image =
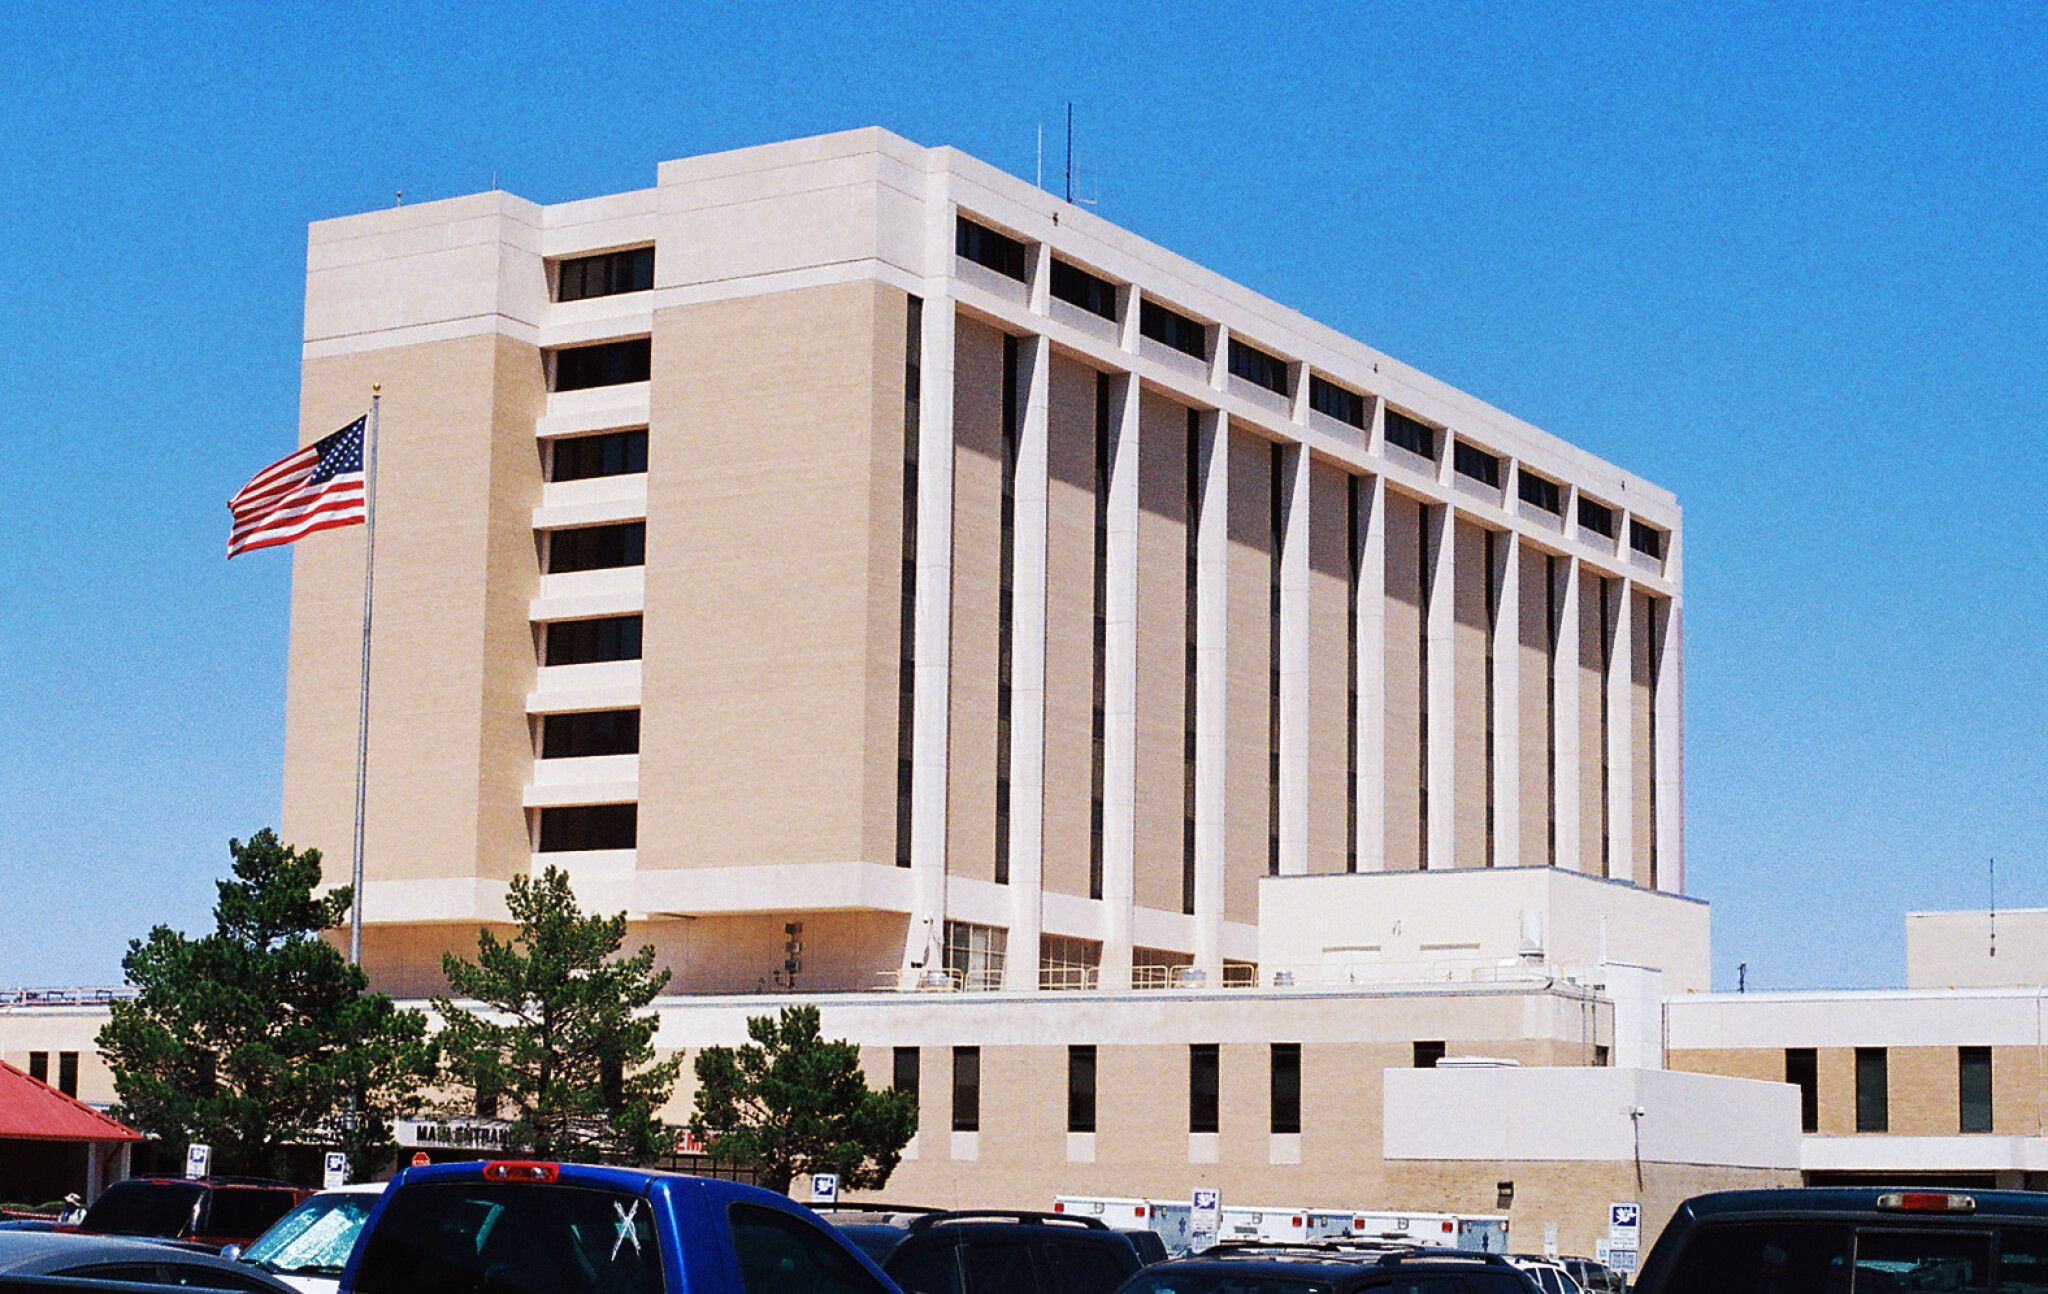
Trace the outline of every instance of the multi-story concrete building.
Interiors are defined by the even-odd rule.
[[[654,189],[544,207],[499,192],[317,223],[309,243],[301,432],[310,439],[358,416],[381,388],[363,959],[378,987],[408,997],[440,989],[440,957],[505,919],[505,882],[551,862],[568,870],[587,908],[625,912],[673,975],[660,1043],[681,1050],[742,1040],[742,1022],[790,994],[820,995],[829,1031],[861,1041],[876,1079],[918,1088],[924,1121],[892,1196],[1042,1206],[1058,1191],[1159,1196],[1207,1181],[1237,1200],[1480,1210],[1562,1225],[1566,1248],[1588,1249],[1609,1197],[1659,1205],[1706,1184],[1787,1180],[1797,1165],[1793,1097],[1779,1085],[1661,1073],[1661,1001],[1706,986],[1707,911],[1684,894],[1681,513],[1671,493],[957,151],[865,131],[662,164]],[[355,528],[295,547],[283,834],[340,860],[351,838],[364,538]],[[1521,1068],[1382,1078],[1475,1053]]]

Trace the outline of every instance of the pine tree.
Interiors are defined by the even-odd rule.
[[[679,1056],[655,1064],[653,1042],[658,1017],[639,1014],[666,985],[670,973],[653,969],[653,947],[645,945],[632,957],[616,958],[627,928],[624,913],[609,918],[582,914],[565,873],[550,865],[539,878],[516,876],[511,881],[506,904],[520,931],[511,942],[501,942],[488,930],[480,932],[475,963],[445,954],[442,967],[455,996],[480,1006],[475,1010],[443,996],[433,1002],[444,1024],[439,1039],[448,1081],[487,1109],[494,1101],[509,1118],[508,1142],[542,1158],[642,1162],[667,1149],[669,1139],[656,1115],[674,1086],[682,1062]]]
[[[846,1190],[883,1188],[917,1126],[917,1106],[908,1092],[870,1090],[859,1066],[859,1049],[853,1042],[822,1040],[820,1011],[814,1004],[784,1008],[777,1016],[752,1017],[746,1022],[751,1046],[706,1048],[694,1063],[699,1086],[689,1129],[708,1140],[710,1154],[755,1168],[759,1184],[784,1193],[798,1173],[835,1172]]]
[[[131,944],[123,962],[127,982],[139,991],[134,1001],[115,1001],[96,1041],[116,1080],[115,1117],[151,1133],[179,1158],[193,1141],[210,1144],[217,1171],[282,1176],[288,1145],[340,1145],[350,1153],[353,1176],[367,1178],[393,1157],[390,1117],[435,1069],[423,1013],[398,1010],[389,997],[368,992],[367,977],[319,934],[343,923],[354,897],[347,886],[318,897],[320,851],[295,851],[266,828],[246,843],[230,840],[233,880],[217,882],[216,931],[196,940],[161,925]]]

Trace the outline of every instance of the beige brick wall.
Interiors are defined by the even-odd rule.
[[[951,663],[947,793],[948,871],[985,880],[994,876],[997,693],[1002,494],[1004,339],[998,331],[963,315],[956,324],[954,415],[955,454]]]
[[[1582,572],[1579,593],[1579,713],[1580,764],[1576,774],[1580,783],[1579,815],[1581,870],[1589,874],[1607,876],[1609,861],[1602,839],[1608,823],[1602,766],[1607,754],[1603,714],[1606,656],[1611,647],[1612,595],[1608,594],[1607,610],[1603,613],[1603,588],[1609,582],[1589,569]],[[1614,849],[1611,856],[1619,857],[1619,849]],[[1617,775],[1625,775],[1625,770],[1615,770]]]
[[[1413,498],[1388,490],[1385,496],[1385,659],[1384,750],[1387,796],[1384,820],[1386,870],[1417,871],[1421,866],[1421,730],[1423,693],[1421,679],[1422,590],[1425,508]]]
[[[1090,890],[1093,731],[1096,490],[1097,373],[1055,354],[1049,372],[1048,523],[1044,832],[1044,888],[1050,892],[1088,897]]]
[[[1135,899],[1138,905],[1169,912],[1181,912],[1183,896],[1184,764],[1188,517],[1188,409],[1145,390],[1140,396],[1136,716]]]
[[[1552,719],[1551,677],[1554,634],[1552,603],[1558,582],[1551,568],[1552,556],[1543,550],[1524,544],[1520,553],[1518,645],[1513,666],[1519,670],[1520,765],[1519,772],[1521,863],[1526,866],[1550,865],[1554,825],[1551,783],[1555,735]]]
[[[1887,1047],[1888,1134],[1902,1136],[1955,1136],[1960,1132],[1960,1075],[1958,1047],[1949,1047]],[[2038,1095],[2042,1069],[2036,1049],[2028,1046],[1993,1047],[1993,1136],[2042,1136],[2043,1107]],[[1854,1047],[1816,1048],[1819,1134],[1836,1136],[1855,1134]],[[1784,1051],[1778,1048],[1674,1050],[1668,1061],[1672,1069],[1778,1081],[1784,1081]]]
[[[1351,683],[1351,473],[1325,461],[1313,460],[1310,467],[1309,568],[1307,589],[1308,677],[1308,873],[1330,874],[1346,872],[1353,841],[1349,840],[1350,758],[1349,706]]]
[[[1655,818],[1651,723],[1655,689],[1655,610],[1653,599],[1638,590],[1630,593],[1631,637],[1631,703],[1630,714],[1632,759],[1629,768],[1632,813],[1632,881],[1648,887],[1655,884],[1652,861],[1652,836]]]
[[[1226,688],[1224,915],[1228,921],[1254,922],[1257,916],[1257,881],[1269,871],[1270,835],[1275,826],[1271,808],[1270,758],[1272,582],[1274,481],[1272,443],[1234,427],[1228,438],[1229,467]]]
[[[1462,518],[1455,522],[1452,546],[1455,564],[1453,600],[1453,783],[1450,810],[1453,814],[1453,866],[1480,867],[1492,865],[1487,819],[1493,786],[1487,753],[1492,720],[1487,671],[1494,596],[1492,575],[1500,560],[1497,554],[1488,562],[1488,531]]]

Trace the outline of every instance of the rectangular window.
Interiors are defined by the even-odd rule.
[[[1578,509],[1578,523],[1580,527],[1608,538],[1613,538],[1615,533],[1615,514],[1611,508],[1581,496]]]
[[[956,251],[959,256],[1019,281],[1027,280],[1025,244],[967,219],[963,216],[957,220]]]
[[[79,1053],[75,1051],[61,1051],[58,1057],[59,1065],[57,1089],[66,1096],[76,1097],[78,1090],[79,1064]]]
[[[954,1047],[953,1052],[952,1114],[952,1130],[956,1132],[975,1132],[979,1130],[980,1056],[978,1047]]]
[[[639,729],[640,711],[636,709],[613,710],[544,715],[541,719],[541,759],[554,759],[637,754],[639,750]]]
[[[1283,360],[1233,338],[1228,343],[1228,364],[1230,373],[1271,391],[1285,395],[1287,391],[1287,366]]]
[[[1992,1049],[1986,1046],[1965,1046],[1958,1049],[1959,1077],[1959,1131],[1963,1133],[1990,1133],[1993,1129],[1993,1086]]]
[[[1270,1107],[1272,1134],[1297,1134],[1301,1132],[1301,1046],[1297,1043],[1273,1043],[1271,1047]]]
[[[1068,1090],[1067,1131],[1077,1133],[1092,1133],[1096,1131],[1097,1057],[1094,1045],[1071,1045],[1068,1049]]]
[[[1116,317],[1116,285],[1055,257],[1050,270],[1050,293],[1054,297],[1111,321]]]
[[[1664,555],[1665,532],[1632,518],[1629,525],[1630,546],[1636,551],[1655,559],[1661,559]]]
[[[1456,444],[1454,450],[1454,468],[1458,473],[1479,481],[1488,486],[1497,488],[1500,484],[1500,458],[1461,441]]]
[[[1855,1048],[1855,1127],[1858,1132],[1888,1132],[1888,1066],[1886,1048]]]
[[[1219,1129],[1219,1107],[1220,1073],[1219,1044],[1191,1044],[1189,1051],[1189,1133],[1216,1133]]]
[[[1817,1132],[1819,1127],[1818,1104],[1817,1051],[1813,1048],[1787,1048],[1785,1052],[1785,1082],[1798,1088],[1800,1094],[1801,1116],[1801,1131],[1808,1133]]]
[[[910,1098],[914,1108],[918,1101],[921,1075],[921,1060],[920,1049],[916,1047],[894,1047],[893,1052],[891,1089],[904,1094]]]
[[[1442,1040],[1419,1040],[1413,1043],[1413,1068],[1435,1068],[1437,1064],[1446,1054],[1446,1043]]]
[[[555,666],[608,661],[641,659],[642,616],[630,615],[548,623],[544,628],[543,662],[549,666]]]
[[[648,431],[644,429],[558,439],[552,442],[548,479],[557,482],[646,473],[647,467]]]
[[[564,349],[554,352],[555,372],[554,391],[564,392],[648,381],[651,374],[651,342],[648,337]]]
[[[556,300],[563,302],[648,290],[653,288],[654,247],[650,246],[565,260],[558,267]]]
[[[1533,474],[1524,469],[1518,472],[1518,492],[1521,500],[1554,515],[1562,514],[1561,492],[1558,483]]]
[[[47,1084],[49,1080],[49,1053],[45,1051],[30,1051],[28,1059],[28,1073],[33,1079]]]
[[[547,532],[545,571],[551,574],[641,566],[645,564],[645,521],[559,529]]]
[[[545,807],[540,812],[538,853],[631,849],[636,847],[637,803]]]
[[[955,985],[961,989],[991,991],[1001,988],[1006,966],[1007,929],[1000,927],[948,920],[943,926],[942,963]]]
[[[1436,452],[1436,429],[1413,418],[1389,408],[1385,413],[1384,426],[1384,438],[1386,442],[1428,459],[1434,459]]]
[[[1364,429],[1365,425],[1366,402],[1363,396],[1337,386],[1316,375],[1310,374],[1310,404],[1315,410],[1356,428]]]
[[[1140,331],[1143,336],[1195,357],[1204,358],[1207,354],[1207,331],[1205,326],[1198,322],[1151,300],[1140,300]]]

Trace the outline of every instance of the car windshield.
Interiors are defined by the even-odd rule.
[[[244,1253],[242,1260],[270,1271],[301,1275],[339,1275],[378,1196],[366,1193],[316,1195],[277,1223]]]
[[[440,1181],[400,1187],[388,1195],[384,1215],[366,1238],[354,1280],[356,1294],[660,1294],[663,1285],[650,1200],[633,1194],[555,1184]]]
[[[151,1181],[114,1184],[92,1204],[81,1224],[85,1231],[102,1234],[166,1237],[180,1237],[188,1232],[205,1189],[198,1184],[179,1181]]]

